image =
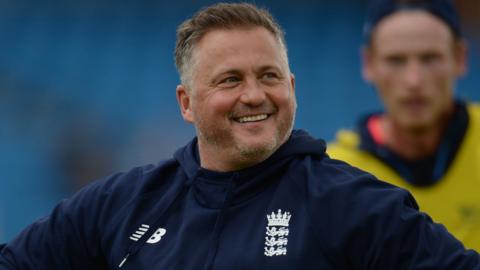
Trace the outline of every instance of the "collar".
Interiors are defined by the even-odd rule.
[[[361,118],[357,127],[360,135],[361,142],[359,147],[375,156],[387,164],[409,183],[418,186],[430,186],[438,182],[446,173],[449,167],[453,161],[463,139],[468,127],[469,118],[465,102],[460,101],[455,102],[455,112],[450,122],[447,127],[440,144],[434,154],[421,160],[407,161],[395,153],[378,140],[380,136],[371,132],[371,119],[381,116],[382,112],[373,113]]]
[[[325,141],[314,139],[306,131],[300,130],[294,130],[288,140],[266,160],[255,165],[244,169],[230,172],[219,172],[213,171],[200,167],[200,160],[197,139],[193,139],[186,147],[180,149],[175,153],[175,157],[180,164],[191,181],[196,193],[198,201],[207,207],[214,208],[219,208],[224,207],[226,198],[230,198],[230,205],[242,202],[251,198],[266,187],[275,183],[279,178],[283,177],[285,171],[288,170],[288,165],[291,160],[299,157],[308,155],[325,156]]]

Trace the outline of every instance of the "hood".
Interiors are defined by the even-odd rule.
[[[305,155],[321,156],[325,155],[326,146],[324,140],[312,138],[309,133],[303,130],[293,130],[289,138],[279,149],[263,162],[247,168],[236,171],[226,172],[214,172],[200,167],[200,159],[198,151],[198,147],[197,138],[194,138],[190,143],[176,151],[174,157],[179,163],[186,173],[189,178],[193,178],[200,172],[203,174],[215,175],[219,177],[228,177],[234,174],[245,176],[253,173],[258,174],[258,171],[279,163],[279,161],[292,158],[296,156],[307,156]]]
[[[176,152],[174,156],[184,171],[195,191],[196,197],[199,202],[206,207],[213,208],[221,208],[225,207],[225,196],[229,196],[229,204],[232,205],[242,202],[254,196],[261,190],[270,185],[275,183],[279,178],[283,177],[290,161],[295,158],[297,159],[303,156],[315,156],[320,157],[325,156],[326,145],[323,140],[313,138],[306,131],[300,130],[294,130],[288,140],[274,153],[264,161],[250,167],[235,171],[227,172],[217,172],[205,169],[200,166],[197,139],[193,139],[190,143]]]

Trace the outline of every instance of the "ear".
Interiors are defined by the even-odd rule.
[[[192,123],[194,122],[193,114],[191,106],[191,98],[190,93],[186,88],[184,85],[178,85],[176,89],[176,93],[177,101],[179,105],[183,119],[187,122]]]
[[[362,75],[364,80],[370,83],[374,82],[373,59],[374,55],[373,57],[374,51],[373,53],[373,48],[369,47],[372,45],[368,46],[362,47],[361,51],[362,63]]]
[[[293,94],[295,91],[295,75],[292,73],[290,73],[290,81]]]
[[[457,68],[456,72],[458,76],[462,76],[466,74],[468,67],[467,69],[468,63],[468,45],[466,41],[467,40],[460,40],[455,42],[454,49],[455,59]]]

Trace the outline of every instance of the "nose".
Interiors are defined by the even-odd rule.
[[[262,85],[256,80],[248,80],[243,89],[240,97],[240,101],[245,104],[251,106],[258,106],[264,103],[265,102],[266,96],[265,89],[263,89]]]
[[[420,87],[425,75],[422,71],[422,66],[420,65],[422,64],[417,61],[410,61],[405,69],[404,80],[408,89],[416,89]]]

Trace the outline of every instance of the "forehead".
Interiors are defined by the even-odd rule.
[[[231,29],[215,29],[208,32],[199,40],[193,54],[197,66],[200,65],[211,65],[203,68],[219,68],[223,66],[236,65],[238,66],[245,65],[263,64],[276,65],[283,61],[283,49],[278,39],[273,34],[263,27],[243,27]]]
[[[441,48],[449,48],[453,39],[453,35],[448,27],[442,20],[431,14],[425,11],[417,10],[407,10],[394,13],[384,18],[377,26],[372,37],[372,44],[376,50],[391,50],[407,48],[420,48],[425,47],[425,49],[432,47]]]
[[[264,49],[269,46],[278,47],[277,41],[271,32],[262,27],[238,27],[231,29],[213,29],[204,34],[202,38],[197,42],[196,51],[205,52],[216,52],[221,53],[225,51],[228,52],[234,52],[235,50],[248,49],[252,50],[259,49]]]

